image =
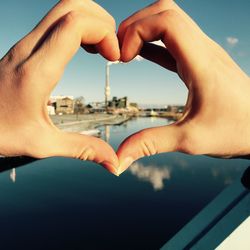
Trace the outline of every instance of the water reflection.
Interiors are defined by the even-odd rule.
[[[216,165],[211,165],[207,167],[208,170],[214,180],[222,180],[222,181],[226,187],[227,186],[231,184],[235,181],[235,176],[234,178],[235,173],[239,172],[239,176],[242,172],[242,166],[233,166],[231,167],[227,165],[222,165],[214,164]],[[173,165],[175,170],[178,171],[184,171],[188,174],[192,173],[193,175],[197,174],[201,171],[202,167],[202,163],[199,168],[195,168],[195,166],[191,164],[186,160],[180,157],[175,157],[173,160]],[[204,156],[204,162],[207,160],[211,160],[211,158],[209,157]],[[225,160],[219,159],[216,160],[225,162]]]
[[[158,121],[156,120],[160,118],[155,117],[151,116],[153,117],[150,117],[150,122],[153,123],[156,121]]]
[[[14,184],[16,181],[16,171],[14,167],[10,173],[10,178]]]
[[[104,135],[105,135],[104,139],[108,144],[110,140],[110,127],[108,124],[106,127],[105,125]]]
[[[214,165],[210,167],[211,175],[215,180],[218,179],[222,179],[225,186],[227,186],[231,184],[235,181],[234,175],[238,172],[240,176],[240,173],[242,173],[242,167],[240,166],[235,166],[232,168],[231,168],[228,166],[222,166]]]
[[[163,189],[164,187],[164,180],[168,180],[171,178],[171,174],[170,170],[168,166],[161,167],[161,168],[154,166],[148,165],[150,166],[145,166],[141,163],[134,163],[129,169],[130,172],[134,175],[140,180],[144,181],[149,182],[152,184],[153,188],[155,191],[159,191]]]
[[[179,157],[175,156],[177,157],[174,157],[174,165],[180,166],[179,167],[183,170],[187,170],[189,167],[188,161]]]
[[[21,156],[17,157],[6,157],[0,156],[0,173],[3,172],[10,170],[11,170],[10,173],[9,177],[12,182],[15,183],[16,181],[16,168],[24,166],[35,161],[37,161],[37,159],[29,157],[25,157]]]
[[[53,158],[35,162],[31,165],[23,168],[17,168],[28,163],[33,160],[20,157],[0,159],[0,172],[8,170],[10,171],[0,174],[0,197],[1,211],[0,215],[1,227],[1,249],[19,249],[21,244],[23,249],[41,249],[68,249],[158,249],[176,233],[218,194],[225,188],[225,182],[235,181],[241,177],[243,171],[250,163],[245,160],[222,160],[201,156],[190,156],[178,153],[170,153],[150,157],[140,160],[129,169],[127,173],[117,178],[91,163],[62,158]],[[162,119],[138,118],[130,121],[120,126],[101,127],[103,139],[107,139],[114,149],[128,136],[139,130],[149,127],[166,125],[166,120]],[[15,185],[10,185],[10,172],[14,175],[14,168],[17,175]],[[249,174],[242,179],[250,187]],[[121,240],[121,235],[125,235],[127,240]],[[111,234],[115,240],[109,240]]]
[[[0,173],[8,170],[12,170],[13,173],[14,172],[13,169],[20,167],[21,167],[28,164],[38,160],[38,159],[33,158],[29,157],[17,156],[19,157],[1,157],[0,160]],[[13,175],[14,177],[14,174]]]

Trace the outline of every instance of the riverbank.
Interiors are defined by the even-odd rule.
[[[50,117],[54,124],[60,129],[64,131],[71,132],[76,132],[81,133],[84,131],[92,130],[104,125],[119,125],[131,119],[131,116],[125,115],[100,114],[86,114],[82,115],[63,115],[59,116],[59,115],[52,116]]]
[[[142,117],[151,117],[164,118],[168,119],[172,121],[178,121],[183,115],[183,113],[169,112],[156,112],[150,111],[152,112],[142,112],[137,116]]]

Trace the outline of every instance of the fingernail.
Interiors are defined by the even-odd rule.
[[[102,162],[101,166],[102,164],[108,171],[117,176],[119,176],[118,173],[118,167],[115,167],[112,163],[105,161],[106,162]]]
[[[124,172],[134,161],[135,160],[131,157],[128,157],[122,160],[121,161],[119,166],[117,170],[118,176]]]

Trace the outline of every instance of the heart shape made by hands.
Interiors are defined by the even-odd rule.
[[[221,47],[205,35],[192,19],[172,0],[161,0],[129,17],[121,24],[117,36],[114,19],[102,8],[92,1],[74,0],[76,1],[62,0],[54,7],[32,31],[15,45],[0,61],[0,121],[1,127],[0,154],[9,156],[18,155],[24,155],[40,158],[55,156],[62,156],[94,161],[102,165],[114,174],[120,174],[134,161],[142,157],[164,152],[179,151],[191,154],[209,154],[219,156],[245,155],[249,154],[250,144],[249,140],[242,143],[242,138],[250,138],[250,132],[245,125],[250,123],[249,112],[247,108],[250,101],[246,93],[250,93],[249,77],[242,71]],[[47,113],[47,104],[50,94],[61,77],[66,66],[81,45],[88,51],[93,53],[97,52],[110,61],[120,60],[124,62],[128,62],[138,55],[179,74],[189,91],[185,111],[182,118],[176,123],[163,127],[146,129],[130,136],[120,146],[117,153],[106,143],[100,139],[82,135],[60,131],[51,121]],[[149,43],[159,39],[165,44],[165,48]]]

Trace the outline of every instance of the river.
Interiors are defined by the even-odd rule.
[[[0,174],[0,242],[1,249],[61,249],[132,249],[158,249],[174,235],[218,194],[233,182],[241,177],[242,173],[250,164],[248,160],[227,160],[210,158],[205,156],[190,156],[179,153],[168,153],[139,160],[120,177],[113,176],[97,164],[62,158],[52,158],[34,162],[14,170],[6,171]],[[100,127],[103,139],[107,140],[116,149],[120,142],[129,135],[143,128],[168,124],[167,120],[159,118],[137,118],[118,126],[110,126]]]

